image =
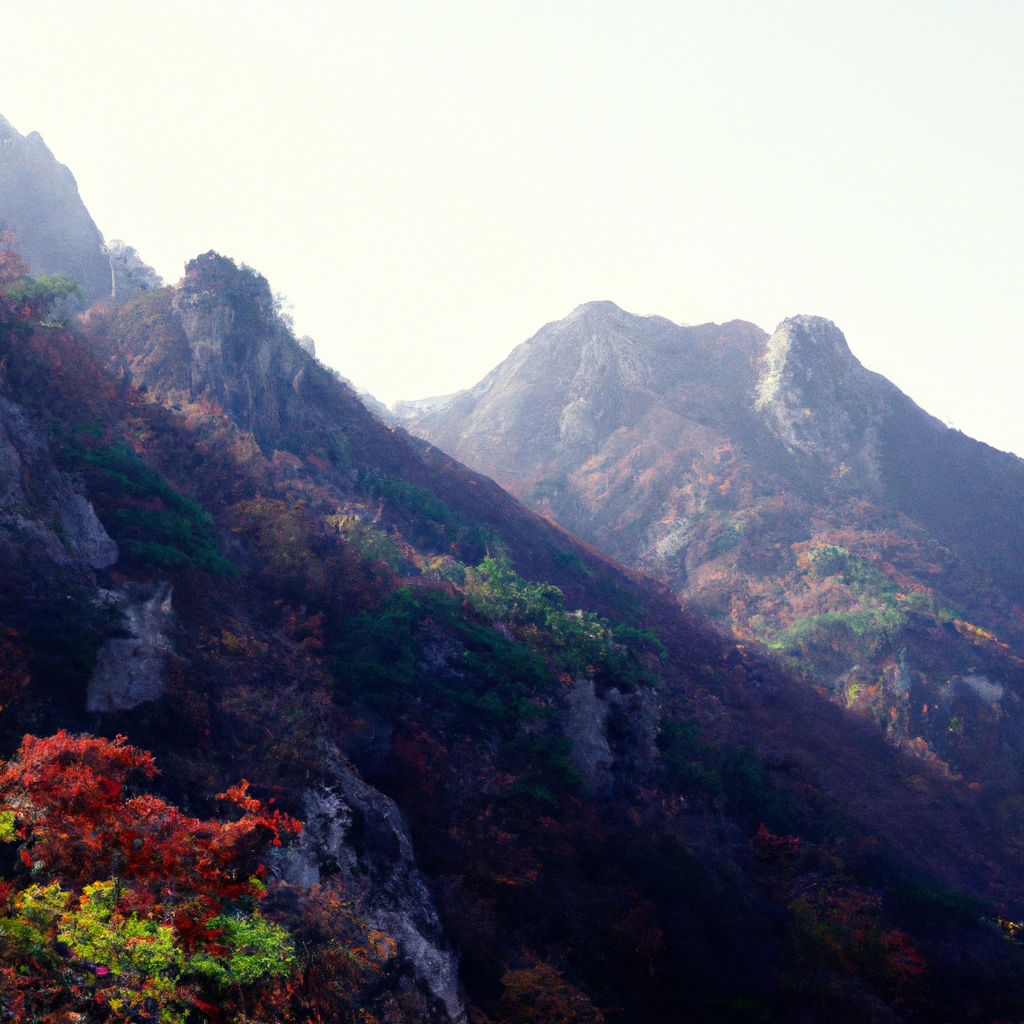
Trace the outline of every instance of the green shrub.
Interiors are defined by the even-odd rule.
[[[66,469],[82,473],[101,522],[121,549],[122,561],[137,571],[167,570],[190,564],[213,575],[227,577],[237,574],[236,568],[220,555],[220,545],[213,528],[213,519],[198,502],[175,491],[160,473],[148,465],[121,438],[111,445],[96,445],[85,441],[95,434],[87,428],[75,439],[65,439],[58,447],[59,458]]]
[[[466,521],[426,487],[387,477],[377,477],[364,482],[365,489],[372,499],[382,501],[391,514],[402,523],[414,544],[444,553],[459,552],[464,560],[472,560],[483,555],[489,547],[497,547],[501,540],[494,534]]]

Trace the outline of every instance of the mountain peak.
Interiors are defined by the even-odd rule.
[[[17,236],[19,253],[29,264],[33,274],[70,274],[82,285],[86,304],[111,295],[111,269],[102,236],[82,201],[73,173],[57,160],[36,131],[24,136],[0,115],[0,221]]]
[[[794,382],[798,377],[803,384],[815,377],[834,377],[837,372],[843,375],[865,371],[852,352],[843,333],[833,321],[820,316],[798,315],[783,319],[768,342],[763,368],[756,390],[756,404],[759,409],[769,406],[779,398],[780,390],[786,381]]]
[[[615,303],[609,300],[595,300],[580,304],[564,319],[570,321],[589,315],[597,315],[620,314],[631,316]]]
[[[882,486],[878,457],[879,429],[903,394],[886,379],[864,367],[850,349],[843,332],[831,320],[817,316],[800,315],[784,319],[768,341],[755,393],[755,409],[764,415],[770,429],[792,454],[807,458],[845,491],[856,490],[869,494],[879,494]]]

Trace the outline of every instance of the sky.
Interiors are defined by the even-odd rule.
[[[23,134],[36,130],[75,175],[83,198],[105,237],[123,239],[172,283],[190,258],[211,248],[258,269],[291,305],[297,333],[313,336],[321,359],[388,404],[468,388],[539,328],[586,301],[609,299],[635,314],[655,313],[683,323],[747,319],[770,331],[785,316],[816,313],[836,321],[863,364],[887,376],[933,415],[994,446],[1024,455],[1022,307],[1024,261],[1024,3],[883,1],[531,0],[289,0],[97,0],[1,1],[0,112]]]

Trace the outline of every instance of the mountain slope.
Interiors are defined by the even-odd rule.
[[[1024,600],[1024,549],[1018,514],[1024,500],[1024,462],[951,430],[918,408],[892,384],[861,366],[834,323],[812,316],[785,320],[772,337],[744,322],[683,328],[659,317],[634,317],[610,303],[588,303],[563,320],[546,326],[473,388],[405,420],[410,429],[496,479],[576,532],[632,563],[648,560],[670,571],[679,567],[659,550],[669,532],[657,527],[686,518],[685,487],[695,485],[695,462],[724,445],[737,445],[763,478],[756,485],[761,492],[788,490],[820,504],[852,497],[874,501],[916,519],[942,543],[994,577],[1013,600]]]
[[[539,331],[474,388],[405,421],[410,429],[499,481],[521,499],[620,560],[662,578],[685,600],[708,613],[744,643],[767,646],[824,695],[857,716],[867,716],[890,741],[939,773],[962,778],[979,788],[993,814],[1016,823],[1022,774],[1024,602],[1024,462],[945,427],[854,357],[838,327],[819,317],[795,317],[783,322],[771,338],[748,323],[680,327],[660,318],[631,316],[609,303],[591,303]]]
[[[95,306],[73,329],[49,326],[7,302],[0,311],[0,378],[9,439],[3,448],[12,497],[0,513],[25,572],[0,592],[0,696],[5,753],[29,730],[121,733],[157,753],[161,790],[182,807],[214,813],[217,794],[244,775],[257,793],[307,821],[302,841],[274,862],[267,910],[303,937],[308,953],[290,993],[247,992],[269,1019],[343,1019],[359,1012],[390,1020],[529,1020],[538,1010],[573,1021],[938,1020],[1019,1013],[1024,963],[996,919],[1016,919],[1022,875],[1015,829],[992,811],[989,794],[886,742],[880,730],[841,711],[774,661],[743,648],[678,605],[668,590],[583,544],[439,450],[374,420],[353,392],[298,344],[274,311],[270,286],[256,273],[212,252],[193,260],[179,286]],[[341,973],[324,982],[318,964],[343,940],[326,926],[350,905],[367,926],[393,938],[398,952],[385,972],[350,988]],[[717,357],[712,330],[687,380],[705,380]],[[35,548],[14,531],[30,517],[57,540]],[[77,495],[77,532],[61,525],[60,507]],[[611,345],[594,356],[598,367],[629,364]],[[741,379],[751,368],[726,359],[724,372]],[[44,454],[25,460],[27,430]],[[225,1014],[248,1013],[228,995]]]

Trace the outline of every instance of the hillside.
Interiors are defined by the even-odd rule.
[[[625,563],[650,572],[746,642],[771,648],[839,704],[875,717],[894,743],[942,766],[942,770],[996,787],[1007,814],[1020,784],[1019,725],[1024,586],[1024,462],[945,427],[854,357],[838,327],[818,317],[785,320],[771,337],[745,322],[684,328],[657,317],[635,317],[608,303],[591,303],[541,330],[475,387],[404,421],[410,429],[500,482],[525,502]]]
[[[48,317],[49,295],[8,251],[0,303],[0,738],[10,759],[26,732],[119,735],[154,754],[162,775],[133,784],[206,819],[226,815],[223,794],[245,777],[255,798],[302,819],[303,832],[266,856],[264,915],[297,942],[288,982],[240,974],[236,987],[177,979],[187,1019],[518,1021],[922,1021],[1009,1019],[1024,1012],[1024,957],[1016,941],[1023,870],[1006,753],[992,739],[989,776],[953,771],[841,707],[788,666],[680,606],[670,589],[581,542],[440,450],[372,417],[352,390],[294,339],[261,275],[213,252],[195,258],[176,287],[146,290],[122,304],[104,300],[70,325]],[[634,403],[632,383],[646,372],[617,339],[594,354],[596,384],[550,421],[584,452]],[[25,997],[26,895],[43,868],[23,845],[5,863],[8,909],[0,927],[0,995]],[[96,1019],[101,974],[85,971],[60,1004],[60,943],[30,955],[58,1010]],[[715,328],[679,381],[750,375],[760,339],[754,327],[731,326],[750,356],[720,358]],[[969,638],[980,664],[965,691],[1018,686],[1012,655],[980,631]],[[850,548],[807,576],[833,587],[880,586]],[[724,429],[710,385],[686,445]],[[989,716],[1016,758],[1010,699]],[[938,636],[956,650],[967,620],[940,619]],[[174,939],[184,949],[197,938],[173,918]],[[783,473],[788,455],[781,440],[769,450]],[[11,820],[0,839],[29,844]],[[106,1002],[107,1019],[135,1019]],[[210,957],[227,956],[209,931]]]

